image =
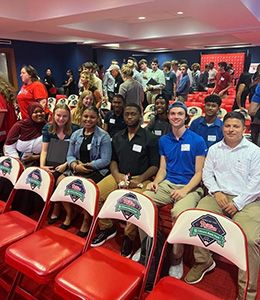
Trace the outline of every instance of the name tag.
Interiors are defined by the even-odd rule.
[[[190,151],[190,144],[182,144],[181,147],[181,151]]]
[[[215,142],[216,140],[216,136],[214,135],[208,135],[207,140],[211,142]]]
[[[155,130],[154,133],[156,136],[161,136],[162,135],[162,131],[160,130]]]
[[[115,119],[111,119],[110,118],[109,123],[114,124],[115,124]]]
[[[134,144],[132,150],[136,152],[139,152],[140,153],[142,149],[142,146],[140,145]]]
[[[221,77],[220,80],[223,81],[226,79],[223,77]]]
[[[87,146],[87,150],[90,151],[91,149],[91,144],[88,144]]]

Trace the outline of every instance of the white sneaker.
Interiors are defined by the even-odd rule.
[[[139,248],[132,257],[132,260],[138,262],[140,260],[141,252],[141,248]]]
[[[181,279],[183,275],[183,261],[181,261],[181,263],[177,265],[171,265],[169,269],[169,276],[174,277],[178,279]]]

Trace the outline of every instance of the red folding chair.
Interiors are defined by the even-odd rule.
[[[232,105],[233,107],[234,101],[234,97],[226,97],[228,98],[223,98],[222,101],[222,105]]]
[[[217,113],[218,119],[219,117],[222,121],[224,117],[227,113],[227,111],[223,108],[221,107],[219,110],[218,115]]]
[[[15,268],[18,272],[7,299],[13,299],[16,290],[25,297],[33,297],[30,293],[22,289],[19,285],[24,274],[39,284],[44,285],[48,284],[55,276],[58,272],[81,254],[84,248],[85,243],[85,239],[55,226],[48,226],[13,244],[6,250],[5,259],[6,263]],[[90,180],[80,177],[70,176],[63,179],[59,184],[53,194],[50,201],[55,202],[60,201],[73,203],[84,209],[88,213],[92,216],[92,221],[90,229],[97,214],[98,206],[99,192],[95,183]]]
[[[151,260],[155,249],[156,241],[157,219],[157,208],[148,197],[139,193],[123,189],[119,189],[110,193],[99,213],[89,239],[85,253],[57,275],[55,282],[55,291],[65,299],[73,300],[76,299],[93,299],[97,300],[102,299],[134,299],[136,296],[139,300],[144,289],[151,264]],[[146,267],[113,251],[102,246],[101,247],[89,248],[90,243],[94,235],[98,220],[98,218],[109,218],[122,220],[130,222],[145,231],[148,236],[152,238],[152,245]]]
[[[223,256],[235,264],[241,269],[247,272],[247,283],[245,287],[244,299],[246,299],[246,294],[248,283],[248,264],[247,241],[246,237],[242,229],[233,221],[221,215],[204,210],[196,209],[189,209],[179,215],[166,241],[161,255],[158,269],[156,275],[154,287],[152,291],[146,299],[149,300],[169,300],[176,299],[209,300],[222,299],[198,288],[173,277],[167,276],[159,280],[159,277],[168,244],[172,244],[176,243],[187,244],[202,247],[219,254]]]
[[[24,169],[24,168],[21,162],[17,159],[11,157],[3,156],[1,157],[0,158],[0,178],[3,190],[2,191],[0,203],[0,213],[2,212],[6,203],[7,198],[10,194],[13,187]],[[3,199],[3,194],[5,199]],[[8,181],[8,183],[5,182]]]
[[[225,104],[222,103],[221,108],[225,109],[227,112],[231,112],[233,107],[233,103],[231,106],[231,104],[227,104],[223,103]]]
[[[19,199],[15,198],[16,195],[19,190],[33,191],[31,192],[38,194],[45,203],[45,207],[49,205],[49,201],[54,185],[54,180],[53,175],[44,170],[37,167],[29,167],[23,171],[16,183],[7,201],[2,214],[0,216],[0,252],[1,260],[3,261],[4,254],[7,247],[13,243],[21,239],[37,230],[42,226],[45,216],[44,209],[42,212],[38,220],[39,221],[34,220],[27,216],[17,211],[10,211],[14,198],[17,201],[23,201],[23,198]],[[9,287],[1,277],[0,283],[3,288],[8,289]]]
[[[189,107],[193,106],[201,108],[203,111],[204,107],[204,103],[200,102],[192,102],[186,101],[185,104],[188,108]]]

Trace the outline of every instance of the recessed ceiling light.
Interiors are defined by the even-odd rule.
[[[119,48],[120,46],[120,44],[118,43],[109,43],[107,44],[103,44],[101,45],[107,47],[112,48]]]
[[[183,12],[182,11],[178,11],[177,14],[178,15],[183,15]]]
[[[145,20],[147,18],[145,16],[141,16],[137,18],[140,20]]]

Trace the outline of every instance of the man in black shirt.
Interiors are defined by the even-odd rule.
[[[113,97],[112,104],[112,110],[106,113],[104,120],[104,122],[103,129],[107,131],[112,138],[117,132],[127,127],[125,123],[123,115],[124,107],[124,100],[122,95],[118,94]]]
[[[98,183],[98,187],[100,191],[100,202],[101,206],[106,199],[110,192],[119,188],[128,188],[135,191],[142,192],[145,190],[146,185],[150,182],[150,178],[155,175],[158,169],[159,159],[157,140],[155,136],[140,126],[141,120],[142,120],[141,109],[138,104],[130,103],[125,106],[124,113],[124,118],[127,128],[114,135],[112,143],[113,150],[112,159],[110,166],[111,175],[109,175]],[[117,231],[111,220],[103,219],[99,221],[100,232],[93,240],[91,246],[94,247],[102,245],[107,240],[115,236]],[[122,256],[130,257],[133,249],[133,244],[136,234],[136,227],[128,222],[125,228],[125,236],[121,251]]]

